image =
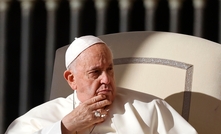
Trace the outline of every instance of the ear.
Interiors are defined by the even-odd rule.
[[[74,90],[76,90],[76,86],[77,87],[75,82],[74,75],[71,71],[67,70],[63,72],[65,73],[63,75],[66,80],[71,88]]]

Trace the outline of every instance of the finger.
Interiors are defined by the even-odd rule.
[[[98,117],[102,117],[102,118],[106,116],[108,113],[108,111],[101,109],[97,109],[95,112],[95,116]],[[96,112],[100,113],[98,114],[98,116]],[[100,115],[99,116],[99,114],[100,114]]]
[[[99,109],[103,109],[105,107],[110,105],[111,103],[111,101],[104,99],[106,100],[102,100],[97,102],[93,104],[91,104],[91,108],[94,110]]]
[[[106,120],[104,119],[106,119],[108,115],[108,111],[100,109],[94,111],[94,115],[95,121],[94,119],[95,123],[100,123],[104,121]]]
[[[108,114],[108,111],[106,110],[101,110],[101,118],[106,118]]]
[[[85,101],[85,105],[86,104],[90,105],[102,100],[106,99],[106,96],[104,95],[97,95],[99,96],[92,97],[92,98]]]
[[[94,116],[96,120],[100,121],[101,120],[101,121],[106,118],[108,114],[107,112],[100,112],[97,110],[94,111]],[[102,118],[103,118],[103,119],[99,119]]]

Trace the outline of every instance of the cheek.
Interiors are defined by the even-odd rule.
[[[111,82],[114,87],[115,85],[115,78],[114,73],[111,77]]]
[[[90,86],[92,91],[95,92],[96,92],[96,91],[101,85],[99,80],[93,80],[95,81],[91,82],[91,86]]]
[[[82,91],[90,96],[93,96],[94,95],[96,91],[99,87],[100,86],[98,81],[94,80],[81,80],[79,84],[79,88],[82,88],[79,90],[83,90]]]

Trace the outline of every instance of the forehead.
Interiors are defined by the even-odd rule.
[[[96,44],[88,48],[80,54],[78,58],[76,59],[80,59],[78,61],[82,63],[82,62],[84,63],[86,62],[91,63],[100,62],[105,63],[103,62],[108,63],[112,63],[112,54],[109,48],[105,44],[99,43],[97,44]]]

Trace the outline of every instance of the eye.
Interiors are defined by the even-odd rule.
[[[113,67],[110,67],[106,70],[110,71],[113,70]]]
[[[90,73],[94,74],[98,74],[99,72],[99,70],[95,70]]]
[[[112,66],[108,68],[107,67],[107,71],[109,74],[113,74],[113,67]]]
[[[101,71],[99,70],[91,70],[88,74],[88,78],[92,78],[95,79],[99,76]]]

